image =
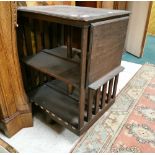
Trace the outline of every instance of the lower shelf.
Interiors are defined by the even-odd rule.
[[[78,107],[78,102],[72,98],[61,93],[51,87],[49,87],[49,83],[47,83],[30,93],[29,95],[31,102],[33,102],[41,107],[41,109],[45,110],[47,112],[51,113],[51,115],[55,116],[59,121],[59,119],[65,122],[66,123],[73,125],[75,127],[79,126],[78,125],[78,114],[79,116]]]
[[[122,69],[120,67],[116,69],[118,72],[115,70],[114,74],[110,73],[105,76],[105,77],[94,83],[85,91],[85,101],[83,107],[85,109],[80,109],[79,102],[80,96],[79,92],[79,88],[69,87],[68,86],[68,85],[63,82],[59,80],[52,80],[46,83],[42,86],[30,93],[29,96],[31,100],[31,102],[33,102],[50,115],[53,120],[69,129],[70,130],[79,135],[80,135],[84,132],[99,119],[104,112],[114,103],[116,97],[116,93],[119,73]],[[81,114],[83,119],[79,119]]]
[[[54,89],[59,92],[63,94],[67,95],[77,101],[79,101],[79,89],[77,88],[73,88],[73,90],[71,94],[68,93],[68,86],[63,82],[59,80],[52,80],[48,82],[47,81],[46,85],[53,89]]]

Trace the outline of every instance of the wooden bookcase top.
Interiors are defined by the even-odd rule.
[[[64,19],[69,19],[74,21],[89,22],[94,22],[100,20],[101,20],[112,17],[128,15],[130,13],[129,11],[119,10],[113,10],[98,8],[82,7],[72,6],[60,5],[57,5],[53,6],[42,6],[24,7],[19,7],[18,10],[20,12],[31,13],[45,15],[59,18]]]

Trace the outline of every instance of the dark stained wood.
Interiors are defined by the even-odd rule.
[[[27,52],[27,56],[31,55],[33,52],[32,45],[31,34],[31,30],[29,25],[30,21],[30,19],[24,19],[26,20],[24,26],[24,30],[25,34],[24,34],[25,36],[25,40]]]
[[[79,115],[78,108],[78,102],[75,100],[71,98],[66,95],[62,94],[58,92],[54,89],[45,84],[46,85],[44,85],[40,87],[36,90],[35,90],[30,94],[31,98],[31,102],[32,101],[38,104],[38,105],[51,112],[58,117],[59,117],[70,124],[71,124],[76,127],[78,126],[78,113]],[[63,108],[63,113],[62,111]]]
[[[74,88],[71,94],[68,94],[68,85],[63,82],[59,80],[51,80],[45,84],[47,85],[53,89],[54,89],[59,92],[65,95],[68,95],[69,96],[78,102],[79,100],[79,89],[78,88]]]
[[[115,68],[120,65],[121,61],[122,54],[124,46],[125,39],[127,26],[128,22],[128,17],[122,17],[124,18],[120,18],[106,21],[102,22],[95,23],[91,25],[91,32],[92,30],[91,37],[91,43],[89,59],[88,74],[88,82],[86,83],[90,84],[99,79],[104,75],[106,74]]]
[[[60,44],[60,45],[64,45],[64,25],[63,24],[59,24],[62,26],[60,26],[61,36],[60,41],[61,39]]]
[[[88,99],[87,112],[87,121],[89,122],[92,118],[92,109],[93,103],[94,99],[93,101],[94,97],[94,90],[90,89],[88,91]]]
[[[23,58],[25,54],[24,53],[24,39],[25,41],[24,36],[24,27],[21,25],[17,32],[17,40],[18,52],[20,59],[22,57]],[[26,69],[24,65],[25,64],[21,64],[22,76],[23,81],[24,85],[28,85],[28,79],[26,77]]]
[[[79,86],[79,75],[80,73],[79,68],[79,64],[71,62],[69,62],[65,60],[59,58],[52,55],[50,55],[44,52],[41,52],[37,54],[36,55],[26,59],[25,62],[28,65],[39,71],[40,71],[46,74],[61,80],[69,84],[71,84],[77,87]]]
[[[101,109],[105,106],[106,102],[106,96],[107,92],[106,94],[107,90],[107,84],[106,82],[103,86],[102,91],[102,96],[101,105]]]
[[[42,50],[43,48],[43,43],[44,45],[43,40],[43,34],[42,29],[43,31],[43,25],[42,21],[38,20],[34,20],[34,24],[33,22],[34,26],[34,29],[33,27],[34,31],[34,35],[35,45],[37,45],[32,47],[35,47],[36,51],[34,52],[36,53]],[[39,84],[43,84],[44,82],[44,76],[40,71],[38,77],[39,75]],[[35,76],[36,77],[38,73],[34,72]]]
[[[77,27],[73,27],[72,25],[72,48],[81,49],[81,45],[79,41],[81,40],[81,28]],[[73,53],[74,55],[74,52]]]
[[[114,86],[113,91],[112,98],[115,98],[116,94],[118,81],[119,75],[116,75],[115,78],[114,82]]]
[[[95,105],[95,116],[99,111],[100,98],[101,92],[99,87],[96,92],[96,96]]]
[[[80,72],[81,77],[80,78],[80,97],[79,102],[80,100],[79,107],[79,112],[80,110],[79,119],[79,129],[83,127],[84,123],[84,114],[85,102],[85,98],[86,86],[85,88],[86,82],[85,84],[86,80],[85,82],[86,78],[85,80],[86,72],[86,59],[87,53],[88,47],[87,49],[88,37],[88,27],[84,27],[82,30],[81,41],[81,57]]]
[[[44,22],[44,26],[43,24],[44,30],[44,49],[49,49],[50,47],[50,43],[49,30],[49,23],[48,22]]]
[[[69,19],[73,21],[82,21],[86,22],[91,21],[91,22],[95,21],[99,19],[99,20],[104,19],[109,17],[113,17],[121,15],[128,15],[129,13],[128,11],[118,10],[110,10],[95,8],[83,7],[65,6],[40,6],[38,7],[19,7],[18,10],[20,12],[31,13],[35,14],[44,15],[52,17],[54,17],[67,20]]]
[[[42,22],[38,20],[34,20],[34,31],[35,39],[36,47],[36,51],[38,51],[38,52],[43,49],[42,35]]]
[[[57,23],[52,23],[51,26],[51,30],[50,30],[52,33],[52,48],[53,48],[57,47],[58,43],[58,32]]]
[[[110,100],[112,101],[108,104],[107,105],[107,106],[98,112],[96,116],[95,114],[92,119],[91,119],[89,123],[85,124],[85,126],[83,128],[82,127],[80,131],[78,131],[78,135],[81,135],[91,127],[104,113],[111,107],[114,102],[114,100]]]
[[[23,22],[23,25],[22,25],[24,28],[24,35],[25,39],[24,37],[25,41],[24,39],[25,43],[25,51],[24,55],[26,56],[30,56],[34,53],[36,52],[36,46],[33,46],[32,35],[32,23],[33,23],[32,19],[28,18],[24,18],[22,22]],[[34,70],[30,70],[27,68],[25,68],[25,73],[30,76],[26,79],[24,80],[30,81],[27,83],[31,83],[31,86],[32,88],[35,87],[36,83],[36,72]]]
[[[109,103],[111,99],[112,93],[113,84],[113,80],[112,78],[109,82],[108,91],[107,103]]]
[[[88,7],[92,7],[96,8],[97,6],[97,5],[96,1],[76,1],[76,6]]]
[[[25,62],[26,66],[29,66],[29,71],[38,71],[35,78],[37,82],[29,91],[27,91],[32,102],[37,105],[55,121],[77,134],[81,134],[101,116],[115,100],[115,94],[117,83],[117,76],[124,68],[120,66],[122,51],[124,44],[129,12],[125,11],[122,11],[75,7],[61,6],[54,6],[40,7],[19,8],[18,12],[19,16],[20,24],[25,27],[28,27],[27,31],[31,34],[32,50],[30,51],[26,50],[25,55],[21,55],[21,63]],[[35,41],[36,43],[36,47],[33,46],[33,33],[39,36]],[[46,79],[41,80],[39,74],[45,75]],[[34,85],[32,83],[28,81],[28,85]],[[106,83],[110,83],[108,89]],[[28,73],[25,77],[29,78]],[[32,21],[26,23],[24,21]],[[25,58],[26,55],[30,56]]]
[[[124,67],[120,66],[117,67],[101,78],[88,86],[90,88],[96,90],[108,81],[117,75],[124,70]]]
[[[68,26],[67,29],[67,57],[72,58],[72,30],[71,26]]]
[[[49,54],[56,56],[65,60],[66,60],[76,63],[74,62],[79,63],[80,63],[80,60],[78,56],[76,54],[74,57],[70,58],[67,57],[67,47],[65,46],[59,46],[59,47],[51,49],[43,49],[42,51]],[[76,53],[81,53],[81,50],[79,50],[75,48],[73,48],[72,51]]]

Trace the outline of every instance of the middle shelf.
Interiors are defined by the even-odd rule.
[[[25,58],[24,61],[27,65],[32,67],[33,68],[50,76],[54,77],[59,80],[61,80],[68,84],[70,84],[76,87],[79,87],[80,79],[80,63],[76,62],[72,61],[74,60],[68,61],[68,60],[58,56],[56,53],[63,50],[65,50],[67,49],[63,47],[59,47],[52,50],[52,49],[47,51],[45,49],[35,55]],[[50,51],[52,52],[49,52]],[[53,54],[54,53],[56,54]]]

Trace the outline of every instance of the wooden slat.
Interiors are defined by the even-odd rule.
[[[22,58],[24,58],[24,40],[25,42],[24,35],[24,30],[22,25],[21,24],[17,30],[17,40],[18,52],[20,60]],[[24,84],[25,88],[29,87],[28,86],[28,80],[27,79],[25,66],[22,64],[21,65],[21,71]]]
[[[36,49],[38,53],[41,49],[43,49],[42,35],[42,22],[38,20],[35,20],[34,23],[34,31],[35,35]]]
[[[52,37],[52,48],[53,48],[57,47],[58,43],[58,39],[57,32],[58,31],[57,27],[57,23],[52,23],[51,26],[50,30],[52,31],[52,35],[51,33]]]
[[[63,45],[64,45],[64,25],[62,23],[61,28],[61,39],[60,44]]]
[[[106,96],[107,88],[107,84],[106,82],[103,86],[102,91],[102,96],[101,105],[101,109],[104,108],[106,101]]]
[[[48,48],[50,48],[50,44],[49,31],[49,23],[48,22],[44,22],[44,26],[43,24],[44,30],[44,48],[50,49]]]
[[[100,100],[100,96],[101,90],[99,89],[101,88],[97,89],[96,94],[95,107],[95,115],[99,112],[99,108]]]
[[[119,74],[115,76],[114,85],[113,91],[112,98],[115,98],[117,89],[118,82]]]
[[[32,29],[32,19],[27,18],[22,20],[24,20],[24,33],[25,39],[26,51],[25,55],[26,53],[26,56],[31,56],[33,53],[32,39],[31,35]],[[28,78],[29,82],[32,88],[36,86],[36,80],[35,76],[36,76],[34,71],[28,68],[26,68],[27,75],[29,76]]]
[[[24,40],[24,32],[22,24],[17,30],[17,39],[18,53],[20,58],[23,58],[24,56],[24,42],[23,44]]]
[[[42,25],[43,27],[43,33],[42,31],[43,35],[43,47],[45,50],[45,48],[49,49],[50,47],[50,43],[49,30],[49,22],[44,21],[42,24],[44,25]],[[43,81],[47,81],[49,77],[48,77],[44,75],[43,80]]]
[[[26,45],[26,49],[27,53],[26,52],[27,56],[34,54],[33,53],[32,44],[31,35],[31,31],[30,27],[29,23],[30,25],[29,19],[25,19],[24,28],[25,41]]]
[[[89,122],[91,120],[92,116],[92,109],[94,98],[94,90],[90,89],[88,89],[88,98],[87,111],[87,121]]]
[[[72,32],[72,27],[71,26],[67,26],[67,57],[72,58],[72,33],[71,30]]]
[[[112,105],[114,103],[112,99],[111,103],[110,103],[104,108],[95,115],[93,117],[90,121],[90,122],[85,125],[80,131],[80,135],[84,133],[84,132],[88,130],[89,126],[90,127],[103,115]]]
[[[36,47],[36,53],[40,52],[43,48],[43,31],[42,33],[43,29],[43,25],[42,21],[38,20],[34,20],[34,32]],[[35,73],[36,80],[37,80],[37,76],[40,76],[38,77],[39,79],[39,84],[43,84],[43,83],[45,79],[45,75],[42,74],[44,73],[39,72],[37,73]]]
[[[114,82],[113,77],[109,82],[108,92],[107,103],[111,103],[110,102],[112,95],[113,82],[113,80]]]

